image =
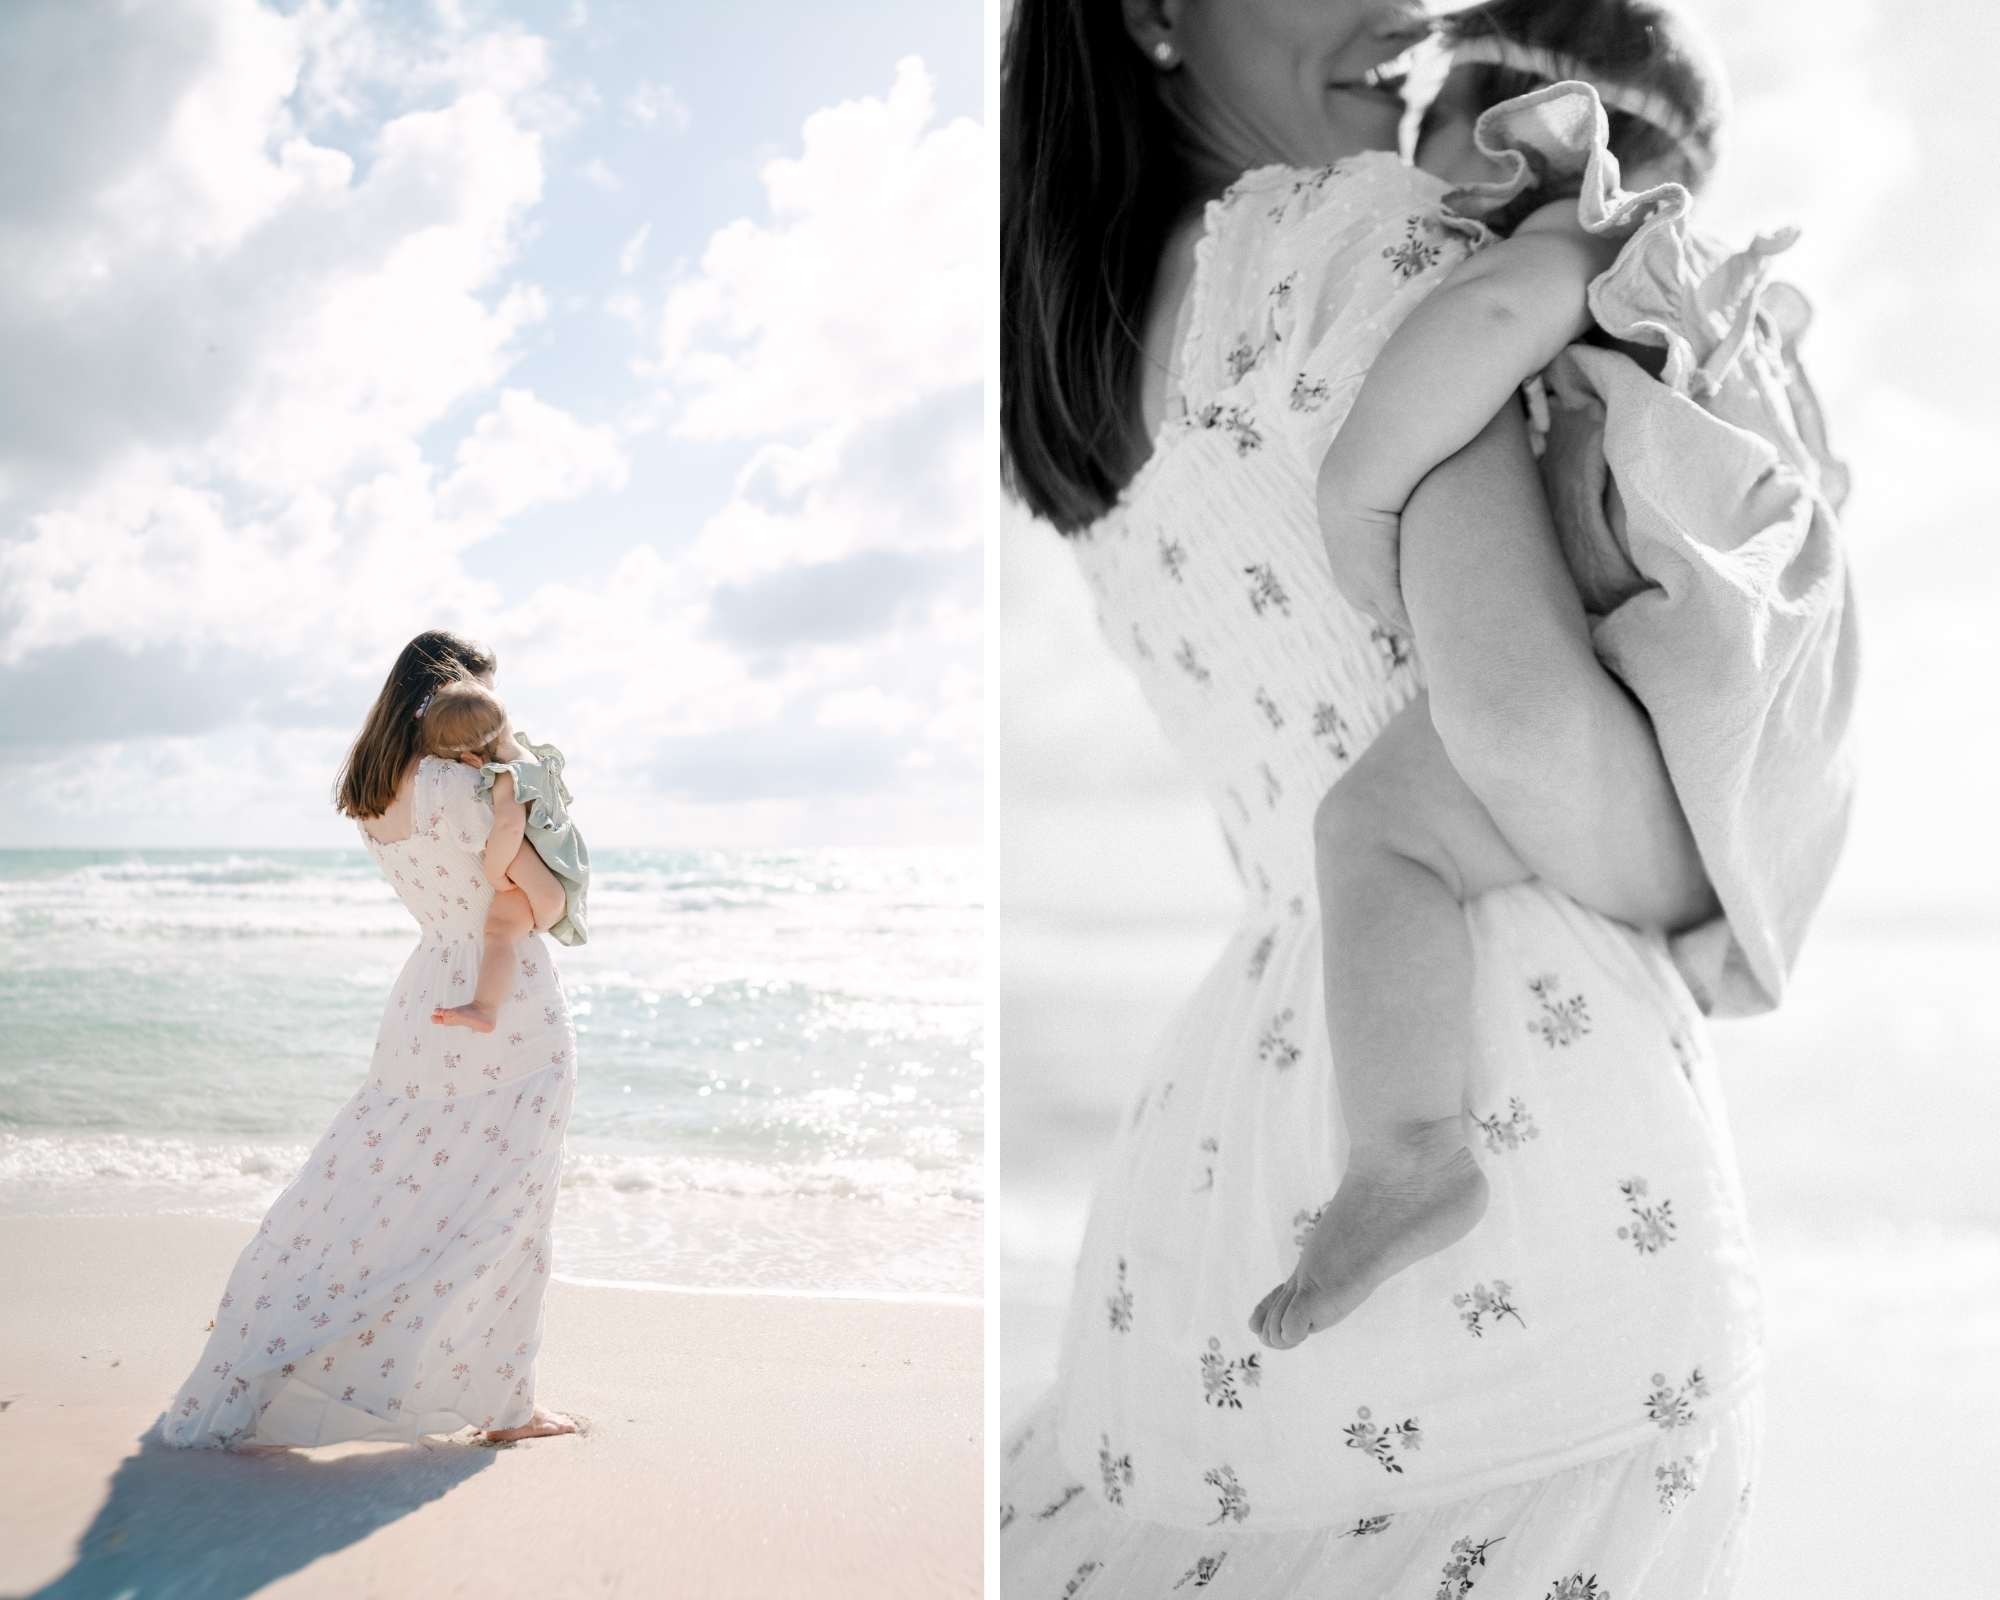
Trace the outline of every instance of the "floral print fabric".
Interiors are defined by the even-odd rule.
[[[492,816],[476,799],[473,768],[426,759],[418,771],[411,838],[389,846],[362,837],[425,934],[393,987],[368,1076],[273,1207],[230,1275],[202,1358],[169,1407],[163,1433],[171,1445],[326,1444],[355,1439],[407,1440],[468,1425],[504,1430],[531,1417],[562,1142],[574,1088],[575,1032],[546,944],[534,935],[517,947],[516,976],[491,1035],[432,1025],[430,1008],[468,999],[478,976],[484,918],[492,895],[479,856]]]
[[[1744,1553],[1761,1425],[1760,1403],[1753,1394],[1721,1409],[1690,1432],[1461,1501],[1414,1511],[1370,1513],[1308,1531],[1271,1534],[1220,1512],[1210,1527],[1164,1528],[1126,1516],[1118,1501],[1132,1479],[1131,1461],[1105,1448],[1105,1482],[1119,1492],[1092,1498],[1058,1454],[1049,1407],[1030,1417],[1003,1445],[1001,1575],[1008,1600],[1153,1600],[1159,1596],[1228,1600],[1264,1600],[1285,1595],[1383,1600],[1721,1600],[1733,1589]],[[1217,1505],[1244,1491],[1233,1473],[1217,1472]]]
[[[1150,459],[1114,511],[1073,542],[1104,627],[1212,799],[1245,888],[1245,921],[1173,1028],[1117,1138],[1084,1241],[1055,1391],[1038,1447],[1102,1522],[1103,1551],[1079,1548],[1066,1575],[1041,1555],[1038,1494],[1002,1481],[1018,1520],[1010,1557],[1060,1589],[1090,1560],[1089,1585],[1112,1588],[1125,1528],[1145,1527],[1189,1561],[1157,1586],[1222,1584],[1238,1558],[1201,1579],[1203,1546],[1168,1530],[1285,1536],[1294,1554],[1393,1519],[1693,1437],[1750,1394],[1760,1352],[1760,1300],[1703,1022],[1662,943],[1588,913],[1535,883],[1500,891],[1466,908],[1475,951],[1474,1145],[1493,1190],[1488,1216],[1467,1239],[1392,1280],[1349,1320],[1292,1351],[1255,1353],[1243,1331],[1250,1309],[1296,1263],[1299,1234],[1339,1184],[1345,1148],[1323,1015],[1311,820],[1317,801],[1423,682],[1408,643],[1374,628],[1333,589],[1314,517],[1313,470],[1376,352],[1406,314],[1483,236],[1444,213],[1440,182],[1372,154],[1315,174],[1273,168],[1249,175],[1210,209],[1198,256],[1177,403]],[[1669,1437],[1654,1414],[1659,1373],[1691,1410]],[[1490,1536],[1468,1526],[1425,1557],[1433,1594],[1454,1538]],[[1660,1496],[1648,1470],[1638,1499],[1656,1515]]]

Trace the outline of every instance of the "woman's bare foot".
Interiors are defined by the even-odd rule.
[[[467,1027],[481,1033],[491,1033],[496,1027],[497,1007],[485,1007],[476,1002],[454,1008],[434,1007],[431,1021],[436,1025]]]
[[[1342,1320],[1390,1277],[1466,1236],[1481,1219],[1488,1203],[1488,1184],[1464,1138],[1459,1118],[1429,1125],[1406,1138],[1354,1150],[1341,1185],[1307,1238],[1294,1274],[1262,1299],[1250,1317],[1250,1327],[1267,1346],[1286,1350]]]
[[[537,1403],[532,1420],[526,1425],[504,1430],[489,1431],[483,1436],[488,1443],[507,1443],[529,1438],[554,1436],[579,1432],[578,1424],[568,1416],[551,1411]]]

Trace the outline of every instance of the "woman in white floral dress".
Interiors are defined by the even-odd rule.
[[[1467,905],[1476,961],[1474,1114],[1492,1203],[1471,1235],[1390,1280],[1347,1320],[1290,1351],[1261,1350],[1246,1323],[1338,1184],[1346,1153],[1321,1004],[1313,809],[1395,713],[1425,691],[1486,694],[1493,711],[1482,776],[1636,873],[1701,874],[1644,716],[1596,682],[1593,717],[1551,716],[1552,699],[1505,695],[1508,630],[1540,628],[1567,592],[1521,418],[1511,408],[1410,502],[1404,540],[1463,535],[1492,579],[1422,659],[1339,598],[1315,517],[1313,478],[1332,431],[1400,317],[1480,241],[1444,209],[1445,186],[1392,153],[1402,102],[1369,76],[1413,37],[1408,11],[1374,0],[1016,1],[1003,89],[1003,426],[1014,487],[1070,537],[1105,629],[1215,804],[1248,893],[1240,931],[1174,1025],[1119,1133],[1083,1244],[1054,1390],[1005,1444],[1001,1571],[1010,1597],[1211,1594],[1460,1600],[1474,1591],[1523,1600],[1690,1600],[1729,1593],[1739,1569],[1760,1425],[1761,1298],[1703,1016],[1744,929],[1717,920],[1676,939],[1611,922],[1534,880]]]
[[[392,989],[367,1075],[243,1251],[221,1298],[209,1342],[164,1419],[167,1443],[255,1451],[363,1440],[407,1441],[472,1425],[496,1441],[576,1431],[573,1421],[536,1404],[535,1379],[563,1137],[575,1084],[575,1028],[548,949],[538,932],[520,942],[517,979],[489,1036],[434,1026],[432,1007],[462,1002],[476,981],[486,909],[494,893],[480,856],[494,813],[476,798],[477,770],[417,754],[418,711],[429,692],[460,671],[491,680],[491,653],[444,632],[415,638],[398,659],[351,754],[338,799],[423,933]]]

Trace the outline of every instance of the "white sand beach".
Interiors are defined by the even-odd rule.
[[[433,1595],[946,1596],[978,1594],[982,1575],[982,1331],[976,1306],[661,1292],[551,1284],[540,1376],[542,1400],[588,1421],[585,1434],[486,1449],[464,1435],[412,1447],[356,1445],[261,1458],[169,1450],[150,1437],[163,1405],[200,1351],[216,1293],[254,1225],[214,1218],[0,1218],[0,1595],[105,1599],[163,1593],[203,1598]]]

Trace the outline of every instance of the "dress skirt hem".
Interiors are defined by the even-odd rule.
[[[1264,1600],[1327,1595],[1346,1600],[1465,1600],[1476,1592],[1514,1600],[1720,1600],[1731,1593],[1741,1569],[1762,1429],[1762,1388],[1754,1382],[1706,1409],[1700,1421],[1617,1452],[1488,1491],[1417,1509],[1336,1515],[1317,1528],[1249,1532],[1231,1523],[1225,1512],[1206,1529],[1169,1526],[1129,1516],[1120,1506],[1116,1463],[1082,1483],[1059,1458],[1053,1404],[1046,1399],[1003,1446],[1000,1591],[1007,1600],[1111,1600],[1181,1594]]]

